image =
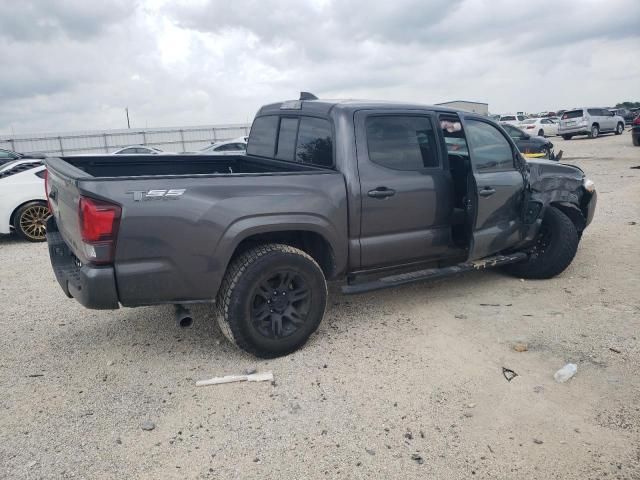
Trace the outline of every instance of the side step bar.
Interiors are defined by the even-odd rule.
[[[420,270],[406,273],[396,274],[370,281],[358,282],[350,283],[341,288],[343,294],[356,294],[393,287],[420,281],[437,279],[474,270],[481,270],[494,267],[518,262],[526,259],[528,255],[522,251],[508,255],[498,255],[470,262],[462,263],[453,266]]]

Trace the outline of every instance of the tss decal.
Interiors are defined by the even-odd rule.
[[[126,193],[133,194],[134,201],[139,201],[169,199],[179,199],[186,191],[186,189],[153,189],[155,190],[141,191],[131,191]]]

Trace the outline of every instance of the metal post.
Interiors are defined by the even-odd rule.
[[[105,134],[107,133],[103,134],[104,146],[105,153],[109,153],[107,139],[107,135]]]
[[[182,144],[182,150],[183,152],[187,150],[186,149],[184,137],[184,132],[181,128],[181,130],[179,130]]]
[[[64,156],[64,150],[63,146],[62,139],[59,135],[57,138],[58,138],[61,154],[61,156]]]
[[[128,107],[125,108],[127,120],[127,128],[130,129],[130,123]]]
[[[212,128],[213,136],[213,141],[215,144],[216,140],[216,128],[214,128],[216,127]]]
[[[143,139],[143,145],[146,145],[147,144],[146,131],[143,130],[141,133],[142,133]]]

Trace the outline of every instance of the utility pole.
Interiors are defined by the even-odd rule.
[[[130,129],[130,123],[128,107],[125,107],[125,109],[127,120],[127,128]]]

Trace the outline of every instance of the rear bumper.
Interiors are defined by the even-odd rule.
[[[590,134],[590,130],[585,124],[580,126],[560,127],[558,129],[558,135],[586,135]]]
[[[112,266],[94,266],[82,265],[71,251],[59,232],[54,217],[50,217],[47,223],[47,239],[51,263],[57,280],[65,294],[70,298],[74,298],[85,307],[92,309],[118,309],[119,307],[114,270]]]

